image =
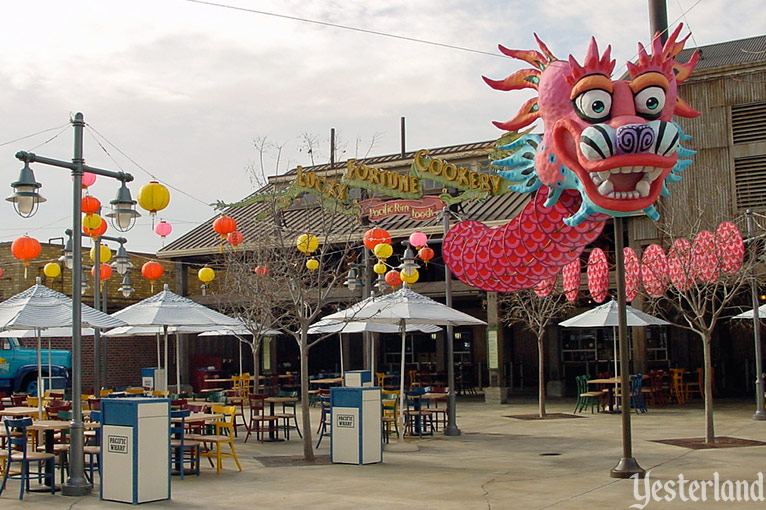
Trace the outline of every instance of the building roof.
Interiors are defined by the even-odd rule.
[[[687,62],[691,55],[694,50],[700,51],[700,57],[694,72],[715,68],[743,64],[766,62],[766,34],[749,38],[712,44],[683,50],[678,57],[678,61]]]

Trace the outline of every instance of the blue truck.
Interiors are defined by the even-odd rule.
[[[0,337],[0,391],[5,393],[18,392],[37,394],[38,384],[37,353],[36,349],[22,347],[18,339],[9,337]],[[50,375],[53,388],[66,388],[70,386],[72,365],[71,352],[67,350],[55,350],[42,349],[42,377],[46,379],[45,385]],[[50,354],[50,368],[49,365],[49,352]]]

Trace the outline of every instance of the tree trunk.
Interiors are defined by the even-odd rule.
[[[251,349],[253,360],[253,381],[254,379],[253,393],[259,393],[260,374],[259,353],[259,349],[251,345]]]
[[[308,352],[307,338],[308,336],[307,331],[301,331],[301,338],[299,346],[300,356],[301,397],[302,422],[303,430],[303,441],[304,459],[307,461],[314,461],[315,459],[313,448],[313,443],[310,412],[309,409],[309,395]]]
[[[538,375],[539,383],[539,416],[541,419],[546,417],[546,410],[545,406],[546,400],[545,384],[544,365],[544,335],[540,335],[538,338],[538,369],[539,377]]]
[[[705,440],[706,444],[711,444],[715,443],[713,404],[713,374],[711,350],[711,332],[707,331],[702,337],[703,342],[704,366],[704,390],[705,414]]]

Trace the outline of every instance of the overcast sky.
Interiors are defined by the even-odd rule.
[[[329,161],[329,129],[336,128],[341,148],[338,159],[395,153],[400,149],[399,119],[406,116],[406,149],[411,150],[493,139],[502,134],[490,121],[510,119],[528,94],[495,92],[481,81],[482,74],[499,80],[522,66],[520,62],[498,56],[497,44],[520,49],[533,49],[535,31],[560,59],[572,52],[580,61],[592,34],[602,46],[612,44],[618,74],[624,71],[624,61],[635,56],[637,41],[649,41],[648,2],[635,0],[498,1],[418,0],[353,1],[221,0],[217,3],[452,45],[476,51],[465,51],[182,0],[26,0],[3,3],[0,9],[0,80],[3,84],[3,121],[0,125],[0,157],[8,185],[17,179],[21,164],[14,159],[15,151],[28,150],[57,159],[71,160],[73,144],[69,116],[82,111],[89,127],[85,137],[85,159],[90,165],[133,173],[137,181],[130,186],[133,194],[153,176],[174,188],[170,206],[159,214],[173,225],[172,240],[214,214],[208,203],[241,199],[252,190],[247,168],[260,163],[253,141],[262,136],[284,147],[279,171],[312,162],[301,142],[305,133],[317,141],[316,164]],[[675,0],[667,3],[670,25],[682,20],[693,35],[692,46],[762,35],[766,22],[762,0]],[[33,164],[47,201],[32,219],[21,219],[5,201],[0,241],[10,241],[26,232],[43,242],[61,235],[71,224],[71,181],[67,171]],[[146,214],[127,235],[130,251],[156,252],[162,245]],[[107,205],[117,191],[116,181],[101,178],[91,192]],[[266,172],[275,173],[276,162],[266,157]]]

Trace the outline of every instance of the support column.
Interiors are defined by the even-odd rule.
[[[503,367],[505,363],[503,333],[503,326],[499,316],[498,294],[495,292],[487,292],[487,364],[489,375],[489,379],[488,386],[483,389],[486,403],[501,404],[508,402],[508,390],[503,372]]]

